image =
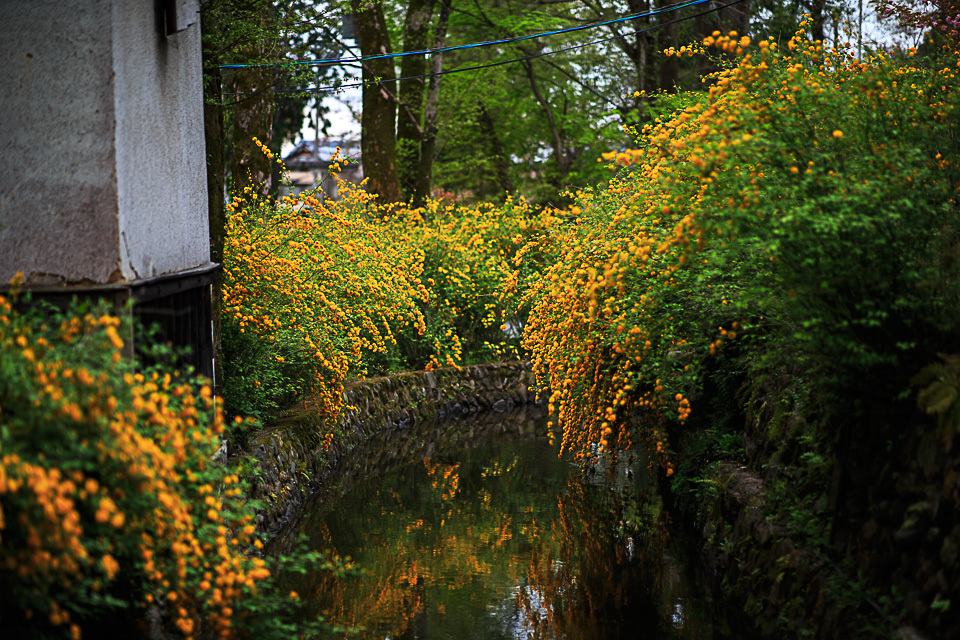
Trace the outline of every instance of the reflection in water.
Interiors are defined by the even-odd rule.
[[[357,561],[363,571],[361,576],[337,577],[327,570],[288,577],[290,588],[307,595],[307,614],[320,615],[340,627],[362,627],[359,638],[554,639],[586,640],[604,638],[715,638],[711,625],[691,609],[681,574],[670,557],[670,523],[642,467],[626,487],[627,469],[609,472],[606,482],[582,482],[579,469],[557,457],[558,447],[550,445],[543,421],[504,427],[502,415],[498,424],[468,426],[470,438],[460,438],[454,450],[415,431],[403,435],[420,443],[424,456],[415,462],[417,448],[398,466],[371,477],[344,478],[318,511],[302,519],[297,529],[307,535],[313,548],[332,549]]]

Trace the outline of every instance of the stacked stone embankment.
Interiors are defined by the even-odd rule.
[[[900,413],[871,415],[868,432],[890,439],[887,449],[868,448],[864,440],[852,440],[850,451],[827,463],[818,476],[813,476],[797,435],[804,432],[805,415],[778,411],[779,398],[789,397],[791,379],[772,377],[765,391],[737,422],[744,446],[739,459],[699,460],[711,424],[692,421],[676,437],[681,475],[697,475],[698,499],[688,500],[678,491],[673,496],[700,538],[703,567],[712,576],[727,612],[735,612],[743,628],[753,629],[757,637],[879,637],[887,633],[906,640],[929,640],[960,637],[960,450],[960,434],[937,426],[935,421],[916,412],[907,400]],[[809,496],[783,489],[796,479],[806,464],[808,478],[821,477],[819,485],[807,481]],[[809,505],[798,502],[808,496]]]
[[[534,378],[529,363],[511,362],[412,372],[348,383],[343,392],[344,406],[335,424],[313,408],[308,401],[305,406],[292,410],[256,437],[249,448],[257,463],[257,478],[250,497],[262,501],[263,505],[258,512],[258,526],[262,533],[275,534],[338,461],[344,453],[364,440],[379,433],[404,428],[421,421],[466,416],[486,410],[500,411],[538,401],[533,390]],[[333,441],[325,441],[325,434],[333,434]]]

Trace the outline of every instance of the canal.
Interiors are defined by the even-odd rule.
[[[274,554],[303,536],[310,547],[337,555],[357,568],[347,576],[324,570],[284,576],[284,585],[304,598],[304,615],[317,616],[361,639],[548,639],[592,640],[620,638],[715,639],[731,637],[723,625],[711,619],[712,604],[697,580],[694,558],[661,502],[644,456],[610,469],[595,467],[583,469],[559,454],[559,441],[548,432],[545,417],[534,409],[515,413],[493,414],[442,424],[423,424],[377,437],[345,454],[337,469],[274,546]]]

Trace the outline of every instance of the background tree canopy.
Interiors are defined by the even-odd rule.
[[[340,84],[358,81],[345,66],[297,64],[339,57],[372,56],[506,40],[494,45],[363,61],[362,155],[369,190],[386,202],[412,201],[421,205],[429,194],[448,194],[467,200],[496,200],[516,191],[535,202],[563,205],[565,189],[594,185],[607,175],[597,160],[601,152],[630,146],[634,129],[665,111],[663,96],[700,87],[704,75],[718,69],[723,55],[688,57],[689,46],[715,31],[739,33],[786,43],[805,14],[811,15],[809,30],[814,40],[862,42],[861,33],[876,6],[840,0],[696,0],[676,3],[665,0],[360,0],[321,2],[302,0],[212,0],[204,5],[205,62],[212,192],[223,192],[227,174],[236,193],[252,183],[270,190],[271,164],[251,140],[256,137],[276,153],[284,141],[295,141],[309,112],[324,131],[327,99]],[[904,7],[886,1],[877,10],[903,17],[900,26],[908,31],[920,25]],[[523,36],[577,27],[581,30],[533,38]],[[255,65],[241,68],[219,68],[225,64]],[[217,222],[223,213],[210,211]]]

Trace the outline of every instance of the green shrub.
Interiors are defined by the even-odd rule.
[[[583,452],[590,442],[623,448],[639,436],[662,450],[666,424],[684,421],[690,411],[689,398],[701,393],[706,364],[722,349],[736,352],[730,364],[752,375],[775,366],[788,366],[811,380],[811,394],[854,421],[853,404],[893,400],[908,389],[911,375],[941,352],[957,353],[960,333],[960,262],[957,238],[960,228],[957,54],[946,53],[922,66],[880,55],[865,64],[809,41],[799,32],[782,54],[772,43],[715,35],[703,42],[731,56],[726,68],[708,77],[709,90],[673,100],[679,111],[660,117],[641,131],[637,149],[603,155],[623,167],[606,189],[582,193],[571,211],[581,222],[562,237],[563,255],[540,285],[527,337],[541,384],[554,390],[552,405],[565,430],[565,443]]]
[[[133,333],[130,320],[109,315],[103,307],[19,312],[0,296],[0,618],[9,637],[39,638],[117,635],[144,637],[149,627],[180,637],[287,638],[317,625],[288,622],[298,602],[277,591],[266,562],[247,553],[258,547],[251,505],[245,503],[237,475],[213,460],[224,429],[222,412],[207,383],[155,368],[141,371],[121,355],[125,338]],[[299,561],[312,562],[318,556],[308,554]]]

